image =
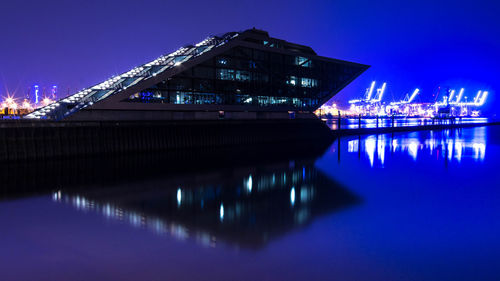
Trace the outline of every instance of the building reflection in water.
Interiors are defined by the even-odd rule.
[[[239,167],[222,171],[191,174],[156,181],[122,185],[113,188],[99,189],[59,190],[52,195],[54,201],[72,206],[84,212],[96,212],[111,220],[126,223],[132,226],[147,229],[158,234],[166,234],[181,240],[190,239],[206,246],[215,247],[220,240],[225,244],[230,244],[245,248],[260,248],[272,239],[281,236],[295,228],[305,226],[316,217],[359,202],[358,198],[328,178],[314,167],[314,160],[306,161],[288,161],[284,163],[264,166]]]
[[[474,129],[470,137],[463,137],[461,129],[453,130],[435,131],[412,133],[401,135],[388,134],[372,135],[366,137],[349,140],[347,143],[347,149],[349,153],[357,153],[361,156],[362,152],[366,156],[371,167],[378,165],[384,166],[386,153],[394,153],[405,154],[415,161],[420,157],[432,156],[438,159],[443,159],[449,161],[456,161],[459,163],[464,159],[468,158],[477,161],[484,161],[486,149],[486,127],[479,127]]]

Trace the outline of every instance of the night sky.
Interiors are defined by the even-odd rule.
[[[466,96],[472,97],[479,89],[488,90],[491,94],[487,104],[490,108],[496,103],[500,105],[500,98],[495,99],[495,90],[500,88],[498,69],[500,62],[500,4],[496,1],[312,1],[186,1],[138,1],[116,0],[60,1],[28,1],[0,1],[0,26],[2,37],[0,45],[0,95],[5,96],[7,91],[23,97],[30,85],[37,83],[48,89],[55,84],[59,85],[60,93],[73,92],[96,83],[190,43],[201,41],[209,35],[255,27],[269,31],[271,36],[310,46],[320,55],[368,64],[373,66],[354,82],[336,96],[333,100],[342,101],[361,96],[371,80],[388,81],[385,101],[397,100],[418,86],[422,93],[420,100],[433,100],[432,94],[439,87],[466,87]]]

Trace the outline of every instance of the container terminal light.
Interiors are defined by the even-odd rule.
[[[412,117],[435,117],[441,112],[448,112],[441,109],[450,106],[449,116],[471,116],[476,117],[480,115],[479,107],[484,105],[487,98],[488,92],[483,90],[478,91],[476,95],[470,100],[464,95],[465,89],[456,90],[452,89],[448,91],[444,96],[440,96],[438,101],[432,102],[415,102],[416,97],[420,94],[420,88],[415,88],[413,92],[406,94],[404,99],[399,101],[387,102],[381,102],[388,83],[385,83],[373,93],[371,91],[374,80],[368,89],[366,88],[365,96],[361,99],[357,99],[349,100],[349,109],[343,110],[343,115],[350,116],[386,116],[390,115]],[[315,113],[322,118],[329,115],[333,118],[340,110],[339,108],[327,105],[323,105]],[[365,99],[369,96],[371,100]]]
[[[481,90],[479,91],[478,92],[475,98],[474,99],[474,103],[477,103],[478,102],[482,92]]]
[[[450,93],[449,99],[448,99],[450,102],[451,105],[452,103],[455,92],[455,90],[452,90]]]
[[[487,91],[484,91],[482,96],[480,100],[478,101],[477,106],[481,106],[484,105],[485,102],[487,97],[488,93]]]
[[[461,88],[461,89],[458,96],[456,102],[454,103],[459,103],[461,100],[464,92],[464,88]]]
[[[368,102],[371,98],[376,82],[377,81],[372,81],[367,97]]]
[[[386,84],[385,81],[380,89],[378,89],[377,94],[378,92],[378,97],[374,98],[371,102],[373,103],[376,102],[380,102],[382,100],[384,92],[385,92],[387,82]]]
[[[416,89],[415,90],[408,101],[410,103],[411,103],[419,92],[419,89],[418,88]]]

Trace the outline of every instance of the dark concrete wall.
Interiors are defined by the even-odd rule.
[[[156,121],[161,120],[170,121],[219,120],[219,111],[199,110],[150,110],[142,110],[128,109],[127,105],[132,106],[138,105],[139,106],[149,105],[150,104],[132,103],[124,103],[123,109],[108,110],[84,109],[64,119],[70,121],[113,121],[118,120],[123,121],[146,120],[152,120]],[[224,113],[224,119],[231,120],[283,120],[290,119],[290,114],[286,111],[265,112],[265,111],[226,111]],[[317,119],[317,116],[310,112],[304,113],[294,111],[295,119]],[[187,105],[178,105],[181,107]],[[168,104],[165,106],[173,106]]]
[[[24,121],[0,123],[0,161],[39,160],[80,156],[115,154],[121,155],[134,152],[149,152],[182,149],[222,147],[271,143],[318,140],[331,141],[333,135],[327,126],[319,120],[311,119],[297,119],[293,120],[267,120],[237,121],[226,120],[208,121],[188,121],[124,122],[68,122]]]

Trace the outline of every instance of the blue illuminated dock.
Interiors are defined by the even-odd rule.
[[[500,121],[489,118],[395,118],[388,117],[384,118],[349,118],[335,119],[323,120],[336,136],[353,135],[388,133],[399,132],[406,132],[428,130],[437,130],[461,128],[479,127],[481,126],[500,125]]]

